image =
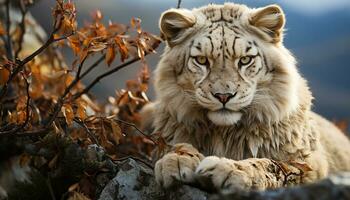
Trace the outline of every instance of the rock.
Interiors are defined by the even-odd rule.
[[[165,190],[159,187],[155,181],[153,171],[150,167],[140,162],[133,159],[125,159],[127,160],[117,163],[118,172],[115,177],[109,181],[102,191],[99,197],[99,200],[117,200],[122,199],[145,200],[150,199],[155,200],[160,199],[175,200],[226,200],[224,199],[237,200],[245,199],[252,200],[275,200],[279,199],[290,200],[303,200],[350,199],[350,172],[346,172],[341,174],[331,176],[318,182],[311,184],[293,187],[262,191],[237,191],[232,193],[222,194],[210,194],[191,186],[185,185],[169,190]]]
[[[102,200],[132,199],[134,200],[161,199],[176,200],[174,199],[183,200],[205,200],[210,196],[206,193],[196,188],[184,185],[172,190],[166,191],[159,187],[155,181],[153,171],[151,168],[140,162],[136,161],[132,159],[126,159],[125,161],[118,163],[119,170],[117,174],[106,186],[101,193],[99,199]]]
[[[256,200],[281,200],[279,199],[288,200],[326,200],[333,199],[342,200],[346,200],[350,199],[350,172],[345,172],[341,174],[334,175],[315,183],[293,187],[287,188],[281,188],[273,190],[261,191],[253,191],[247,192],[238,191],[233,193],[227,194],[216,195],[211,197],[210,200],[226,200],[230,199],[239,200],[243,199]]]

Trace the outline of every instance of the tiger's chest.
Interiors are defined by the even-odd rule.
[[[248,158],[259,157],[271,158],[276,159],[280,159],[280,155],[283,155],[283,148],[280,144],[285,143],[284,139],[277,135],[270,135],[273,133],[268,133],[267,130],[253,128],[251,127],[247,129],[231,127],[229,128],[211,127],[207,127],[199,131],[196,131],[197,139],[191,143],[199,149],[200,152],[207,156],[213,155],[221,157],[224,157],[236,160],[240,160]]]

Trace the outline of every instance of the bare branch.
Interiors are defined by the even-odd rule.
[[[51,33],[47,41],[37,50],[27,57],[21,61],[21,60],[16,61],[17,65],[17,66],[13,72],[10,75],[6,83],[3,87],[0,93],[0,103],[5,95],[6,95],[8,87],[9,84],[20,71],[22,71],[25,65],[26,64],[31,61],[37,56],[40,54],[52,44],[61,40],[68,39],[66,38],[70,37],[73,33],[70,34],[57,39],[54,38],[54,34],[59,30],[60,26],[61,25],[57,25],[57,19],[55,19],[54,28],[54,29]],[[62,20],[63,19],[62,17],[58,20]]]
[[[73,35],[75,33],[73,32],[68,35],[64,36],[63,36],[59,38],[54,38],[54,34],[58,31],[56,30],[50,34],[49,38],[45,43],[44,45],[40,47],[40,48],[24,59],[22,60],[24,61],[19,61],[19,66],[23,66],[32,60],[37,56],[40,54],[52,44],[59,41],[64,40]]]
[[[51,197],[52,200],[56,200],[56,199],[53,188],[51,182],[49,174],[46,181],[46,182],[49,189],[49,190]]]
[[[29,88],[30,86],[28,81],[22,73],[23,80],[24,78],[26,85],[27,102],[26,100],[26,118],[24,123],[18,126],[17,126],[11,130],[5,131],[0,132],[0,136],[6,135],[10,135],[16,133],[26,127],[29,122],[30,118],[30,99]]]
[[[20,37],[18,43],[18,48],[15,52],[15,58],[17,59],[19,54],[21,51],[23,47],[23,41],[26,30],[25,20],[27,12],[28,12],[27,6],[25,5],[24,0],[20,0],[20,8],[22,16],[21,21],[19,25],[21,32]]]
[[[64,92],[58,100],[53,110],[54,110],[49,119],[45,125],[45,127],[49,127],[55,119],[59,113],[67,95],[76,84],[83,78],[93,69],[97,66],[104,60],[105,56],[106,55],[103,55],[94,63],[80,76],[81,71],[85,62],[86,58],[81,62],[78,68],[78,72],[75,78],[65,90]],[[77,98],[72,98],[75,99]]]
[[[11,37],[10,32],[11,25],[10,10],[10,0],[6,0],[6,35],[7,39],[6,46],[7,53],[7,57],[9,60],[13,60],[13,53]]]
[[[131,64],[140,60],[140,58],[138,57],[133,59],[127,62],[123,63],[120,65],[100,75],[93,80],[85,89],[80,92],[77,93],[71,98],[76,99],[80,97],[80,96],[89,92],[91,88],[95,86],[99,81],[108,76],[114,73],[119,71],[119,70],[124,68]]]
[[[33,130],[18,132],[17,132],[12,135],[16,135],[18,137],[25,137],[36,136],[40,137],[38,136],[43,136],[47,134],[50,130],[50,128],[41,128],[43,129]]]
[[[181,6],[182,0],[178,0],[177,8],[179,9]]]
[[[110,158],[113,162],[119,162],[124,161],[128,159],[132,159],[140,162],[144,164],[152,169],[155,167],[149,162],[137,157],[131,156],[126,156],[121,158],[116,159]]]
[[[69,34],[65,36],[63,36],[59,38],[55,38],[53,41],[53,42],[57,42],[63,40],[64,40],[75,34],[74,30],[73,32],[72,32]]]
[[[157,142],[151,137],[147,134],[140,130],[135,124],[127,122],[123,120],[119,119],[113,119],[116,121],[124,124],[128,126],[130,126],[137,130],[137,132],[138,132],[148,139],[150,140],[155,144],[157,144]]]
[[[67,94],[68,94],[69,90],[67,88],[69,87],[67,87],[63,95],[60,97],[55,105],[54,110],[49,119],[44,125],[45,128],[49,128],[56,118],[64,103],[64,99]]]
[[[82,79],[92,70],[96,67],[103,61],[104,61],[105,57],[105,55],[103,55],[97,60],[96,61],[96,62],[91,65],[79,78]]]
[[[80,120],[76,118],[72,119],[87,131],[85,132],[89,133],[88,134],[91,140],[92,138],[93,142],[99,146],[101,146],[98,141],[94,134],[93,134],[83,121]]]
[[[84,64],[87,58],[87,57],[86,55],[80,63],[78,67],[78,70],[75,78],[78,79],[80,79],[80,74]]]
[[[11,73],[6,83],[3,87],[0,93],[0,102],[6,94],[7,92],[8,86],[10,83],[16,76],[21,70],[23,70],[25,64],[32,60],[43,51],[52,43],[53,39],[53,35],[52,35],[43,46],[42,46],[36,51],[34,53],[27,57],[22,61],[17,61],[18,64],[14,71]]]

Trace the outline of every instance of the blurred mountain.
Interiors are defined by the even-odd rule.
[[[348,9],[340,9],[335,11],[322,14],[322,15],[313,16],[303,15],[298,12],[287,10],[287,32],[285,41],[285,45],[295,54],[298,60],[301,73],[306,77],[309,82],[315,97],[315,110],[329,118],[349,118],[350,114],[350,64],[348,60],[350,57],[350,12],[347,12]]]

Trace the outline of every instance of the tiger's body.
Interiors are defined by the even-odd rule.
[[[167,46],[157,68],[155,85],[157,100],[153,105],[154,125],[156,131],[161,132],[163,136],[174,148],[156,163],[155,172],[157,181],[166,188],[178,181],[188,183],[195,182],[203,178],[209,178],[216,189],[254,188],[259,189],[283,186],[283,181],[275,172],[276,163],[272,160],[280,162],[292,161],[305,163],[311,170],[306,172],[300,182],[308,182],[319,179],[333,172],[350,170],[350,143],[346,136],[332,124],[311,111],[312,95],[304,78],[298,73],[294,57],[283,45],[283,30],[285,19],[282,10],[275,5],[257,9],[251,9],[243,5],[228,3],[222,5],[211,5],[192,10],[178,9],[171,9],[162,14],[160,21],[160,29],[167,42]]]

